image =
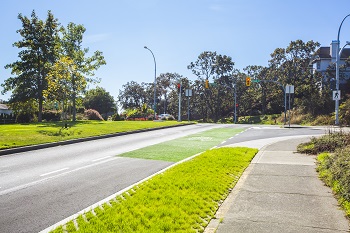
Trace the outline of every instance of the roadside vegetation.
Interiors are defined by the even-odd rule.
[[[345,211],[347,216],[350,217],[350,158],[350,134],[343,131],[337,132],[328,131],[330,132],[328,134],[318,138],[312,138],[310,142],[301,144],[298,147],[298,152],[317,155],[317,160],[318,164],[317,168],[320,178],[324,181],[327,186],[331,187],[333,191],[338,199],[339,203]]]
[[[84,121],[68,122],[67,128],[64,127],[65,122],[48,122],[24,124],[16,124],[0,125],[0,149],[5,149],[23,146],[33,145],[67,140],[95,136],[140,130],[143,129],[156,128],[181,124],[185,124],[174,121],[165,121],[161,122],[147,121],[97,121],[89,120],[91,121]]]
[[[65,226],[61,226],[51,232],[53,233],[66,232],[150,232],[154,233],[161,232],[203,232],[205,228],[213,217],[222,202],[227,196],[229,192],[235,185],[239,178],[254,156],[257,152],[257,149],[243,148],[221,148],[208,151],[190,160],[171,168],[163,173],[156,176],[147,181],[136,186],[100,207],[95,208],[91,211],[79,216],[76,220],[68,222]]]

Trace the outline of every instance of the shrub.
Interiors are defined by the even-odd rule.
[[[336,194],[338,198],[339,202],[345,210],[348,217],[350,216],[350,164],[349,156],[350,152],[350,146],[344,148],[338,149],[332,154],[328,153],[320,154],[317,159],[318,161],[318,165],[317,170],[320,174],[320,178],[326,183],[326,185],[330,186]]]
[[[330,125],[334,124],[334,120],[332,116],[326,115],[319,115],[321,116],[317,116],[315,120],[312,123],[311,121],[311,125]]]
[[[118,113],[116,113],[112,115],[111,118],[112,121],[121,121],[125,119],[122,119],[122,118]]]
[[[99,120],[104,121],[103,117],[101,116],[99,112],[93,109],[89,109],[84,112],[85,117],[89,120]]]
[[[315,155],[320,153],[327,152],[334,152],[336,149],[345,147],[345,146],[350,144],[350,134],[349,134],[342,131],[338,132],[330,132],[326,135],[322,136],[318,138],[313,137],[310,142],[299,144],[296,150],[300,153],[315,154]]]
[[[50,121],[59,121],[61,116],[61,113],[56,111],[46,110],[48,111],[43,111],[42,118],[43,120]]]

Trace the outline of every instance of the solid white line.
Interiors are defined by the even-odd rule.
[[[69,169],[67,166],[66,168],[64,168],[54,171],[46,173],[40,175],[41,177],[44,176],[50,175],[54,173],[56,173]]]
[[[96,162],[104,159],[110,158],[112,156],[107,156],[105,157],[100,158],[93,160],[92,161],[92,162]]]

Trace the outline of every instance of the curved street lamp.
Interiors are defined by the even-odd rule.
[[[339,51],[340,47],[340,43],[339,39],[340,35],[340,32],[342,25],[346,18],[350,16],[350,14],[348,14],[348,15],[344,17],[339,27],[337,36],[336,61],[336,91],[339,91],[339,72],[340,54],[341,51]],[[339,99],[335,100],[335,125],[339,125]]]
[[[154,120],[156,120],[156,60],[154,55],[152,51],[146,46],[144,46],[144,48],[150,51],[153,57],[154,61],[155,68],[154,81],[154,102],[153,106],[154,114]]]

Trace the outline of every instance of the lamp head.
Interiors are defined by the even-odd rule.
[[[144,46],[145,49],[148,49],[147,46]]]

